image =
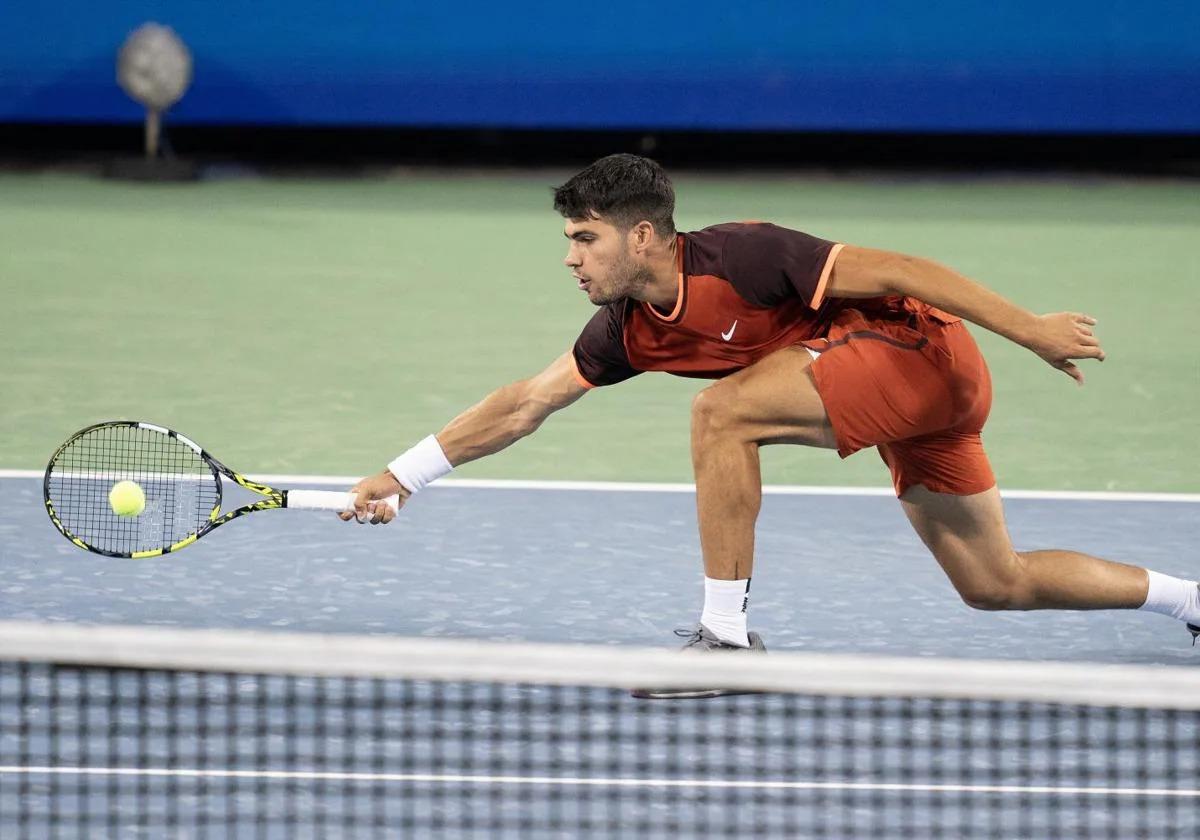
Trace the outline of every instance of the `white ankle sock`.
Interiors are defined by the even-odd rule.
[[[701,623],[723,641],[743,647],[750,647],[747,632],[747,618],[748,594],[750,579],[732,581],[712,579],[705,576],[705,597]]]
[[[1163,614],[1196,625],[1200,625],[1200,591],[1196,582],[1170,576],[1147,570],[1149,581],[1148,594],[1145,602],[1139,609]]]

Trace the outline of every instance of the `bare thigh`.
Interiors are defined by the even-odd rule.
[[[743,441],[762,444],[788,443],[827,448],[837,448],[833,430],[809,369],[813,360],[807,350],[798,346],[778,351],[704,389],[697,397],[693,412],[694,430],[709,431],[726,432]]]

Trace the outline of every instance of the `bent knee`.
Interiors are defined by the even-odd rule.
[[[1032,586],[1021,564],[1003,574],[977,575],[968,580],[954,580],[954,585],[963,602],[974,609],[986,611],[1021,610],[1030,609],[1034,601]]]
[[[1018,599],[1013,591],[1007,587],[988,584],[983,586],[957,587],[959,594],[965,604],[974,609],[985,611],[999,611],[1017,609],[1021,608],[1018,604]]]
[[[734,410],[736,403],[733,393],[734,387],[725,383],[716,383],[703,389],[692,399],[691,416],[693,428],[699,432],[711,432],[727,428],[733,425],[736,419]]]

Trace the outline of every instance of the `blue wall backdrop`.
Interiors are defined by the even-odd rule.
[[[577,128],[1005,131],[1200,132],[1200,3],[1195,0],[1033,0],[754,2],[696,0],[684,3],[457,2],[450,3],[290,1],[227,2],[120,0],[0,1],[0,121],[137,121],[141,113],[114,84],[114,53],[128,32],[147,19],[171,25],[191,45],[197,66],[194,87],[171,115],[179,123],[471,126]]]

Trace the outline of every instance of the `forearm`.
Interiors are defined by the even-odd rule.
[[[1037,326],[1037,318],[1033,313],[1009,301],[999,294],[949,268],[931,260],[913,257],[901,257],[893,274],[893,293],[912,297],[983,327],[1023,346],[1030,346]]]
[[[428,436],[391,461],[385,470],[358,483],[353,489],[356,495],[355,514],[343,514],[343,519],[356,518],[361,522],[370,514],[373,522],[389,522],[394,514],[392,507],[369,509],[369,502],[399,493],[399,507],[414,493],[451,471],[454,467],[499,451],[536,430],[550,414],[578,400],[589,389],[577,380],[572,354],[566,352],[535,377],[498,388],[478,403],[455,418],[435,436]]]
[[[1010,302],[998,294],[952,270],[933,261],[892,252],[846,245],[839,253],[833,267],[826,291],[828,297],[861,298],[901,295],[913,298],[982,326],[1030,350],[1054,367],[1063,371],[1082,384],[1083,375],[1072,359],[1105,359],[1105,354],[1093,331],[1096,319],[1087,314],[1067,312],[1036,315]]]
[[[529,406],[528,381],[523,381],[504,386],[494,391],[478,403],[455,417],[436,435],[449,463],[456,466],[499,452],[535,430],[543,419]]]
[[[931,260],[880,250],[848,246],[841,252],[834,267],[829,295],[853,298],[887,295],[902,295],[914,298],[979,325],[1024,346],[1029,346],[1037,328],[1036,316],[992,291],[949,268]]]
[[[533,418],[527,409],[532,400],[528,380],[501,387],[454,419],[435,436],[428,436],[391,461],[383,472],[356,485],[354,490],[360,498],[356,503],[356,517],[362,522],[368,500],[382,498],[392,493],[398,493],[400,506],[414,493],[451,471],[455,466],[499,451],[535,429],[544,418]],[[386,514],[377,521],[388,521]]]

